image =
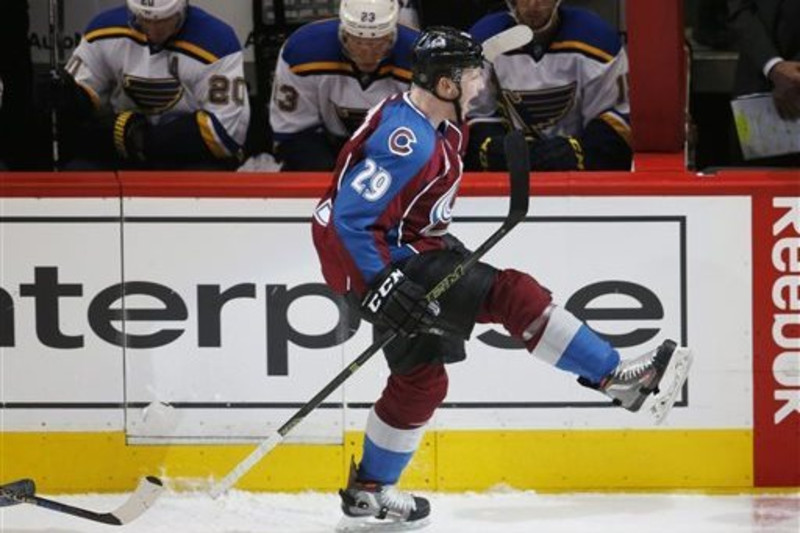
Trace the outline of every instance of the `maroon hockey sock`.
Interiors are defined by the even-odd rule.
[[[528,326],[541,315],[552,301],[551,293],[528,274],[512,269],[505,269],[498,274],[484,302],[477,321],[481,323],[498,323],[503,325],[515,338],[522,339],[522,335]],[[544,330],[543,326],[535,336],[524,342],[529,351],[534,348]]]
[[[411,372],[403,375],[393,374],[388,379],[381,397],[375,404],[375,411],[383,422],[397,429],[409,429],[418,427],[426,423],[432,416],[435,410],[445,398],[448,386],[448,377],[443,364],[426,364],[415,367]]]

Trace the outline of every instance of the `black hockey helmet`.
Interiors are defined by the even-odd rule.
[[[413,44],[412,53],[412,81],[417,85],[433,93],[438,80],[442,77],[448,77],[458,83],[464,68],[480,68],[483,63],[482,46],[473,39],[471,35],[454,28],[445,26],[434,26],[423,31]]]

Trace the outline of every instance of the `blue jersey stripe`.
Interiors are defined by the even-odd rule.
[[[340,239],[367,283],[374,279],[388,265],[390,250],[384,247],[382,242],[377,240],[373,231],[378,229],[378,239],[387,234],[397,235],[397,225],[404,214],[398,211],[403,191],[428,163],[434,151],[436,139],[432,125],[401,98],[385,107],[379,124],[364,146],[364,157],[348,170],[341,181],[333,214],[333,222]],[[388,223],[390,227],[378,227]]]

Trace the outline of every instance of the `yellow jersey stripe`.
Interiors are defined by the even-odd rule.
[[[178,40],[170,43],[170,46],[187,52],[200,58],[209,63],[213,63],[219,60],[219,57],[196,45],[187,41],[182,40]]]
[[[121,27],[109,27],[95,30],[88,33],[83,37],[89,42],[91,42],[96,39],[114,37],[128,37],[142,43],[146,43],[147,39],[146,35],[131,28]]]
[[[99,109],[101,105],[100,99],[98,95],[93,88],[88,85],[76,81],[76,84],[89,95],[92,104],[95,109]]]
[[[632,146],[632,134],[630,126],[624,121],[614,114],[609,112],[601,114],[599,118],[605,122],[619,134],[629,146]]]
[[[613,56],[607,52],[603,50],[580,41],[573,40],[569,41],[557,41],[550,44],[550,49],[555,50],[577,50],[595,57],[605,62],[609,62],[613,60]]]
[[[329,61],[325,62],[313,62],[300,64],[289,68],[295,74],[307,74],[317,72],[329,72],[333,71],[345,73],[354,73],[353,67],[350,63],[342,62]],[[394,65],[384,65],[375,73],[379,76],[384,76],[388,74],[409,81],[411,80],[412,74],[410,70],[401,68]]]
[[[204,143],[214,156],[221,159],[228,157],[229,153],[216,136],[213,129],[214,127],[211,119],[205,111],[198,111],[196,115],[197,123]]]
[[[335,62],[332,61],[328,62],[314,62],[297,65],[290,68],[291,71],[296,74],[300,74],[317,71],[332,71],[353,72],[353,68],[349,63],[341,62]]]
[[[388,65],[379,69],[379,74],[390,73],[394,76],[405,80],[410,81],[412,77],[412,73],[410,70],[401,68],[393,65]]]

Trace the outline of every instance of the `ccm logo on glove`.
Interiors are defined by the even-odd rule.
[[[398,284],[404,280],[405,276],[401,270],[393,270],[372,293],[369,297],[366,305],[369,310],[374,313],[378,313],[384,303],[386,298]]]

